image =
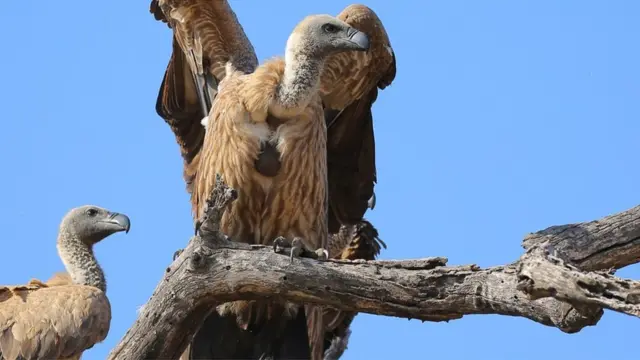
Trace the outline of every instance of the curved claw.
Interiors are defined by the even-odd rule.
[[[368,206],[372,211],[375,207],[376,203],[376,197],[375,192],[374,192],[371,197],[368,201]]]
[[[276,238],[273,243],[273,249],[275,253],[279,253],[282,252],[287,245],[286,239],[284,237],[280,236]]]
[[[319,248],[315,251],[316,257],[317,255],[317,260],[327,260],[329,256],[329,254],[327,250],[323,248]]]
[[[185,249],[178,249],[178,250],[174,252],[172,261],[174,261],[181,255],[184,250]]]

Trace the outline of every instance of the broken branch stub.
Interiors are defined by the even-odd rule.
[[[618,269],[640,261],[640,205],[628,210],[588,222],[555,226],[527,235],[522,244],[525,249],[529,249],[535,246],[545,246],[551,254],[583,270],[603,270],[611,268]]]
[[[229,205],[236,200],[238,195],[236,190],[227,186],[220,174],[216,174],[215,185],[208,199],[206,200],[202,218],[197,220],[196,229],[196,234],[203,236],[210,234],[216,233],[220,231],[220,222],[224,213]]]
[[[609,274],[587,273],[570,266],[547,260],[547,253],[539,252],[550,250],[568,264],[582,263],[591,268],[604,267],[611,262],[601,254],[621,259],[617,264],[632,262],[629,254],[640,253],[635,237],[640,231],[637,210],[633,209],[620,216],[614,215],[595,222],[567,226],[569,230],[557,231],[557,226],[531,235],[524,241],[528,250],[521,260],[508,265],[482,269],[474,265],[460,266],[446,266],[446,258],[433,258],[399,261],[316,261],[304,258],[291,259],[273,252],[273,248],[229,241],[219,230],[220,219],[226,207],[238,195],[218,177],[199,232],[200,236],[193,237],[180,257],[175,259],[133,325],[110,354],[109,359],[128,360],[152,358],[178,358],[213,307],[220,302],[278,297],[293,302],[327,305],[340,310],[433,321],[446,321],[460,318],[468,314],[497,314],[522,317],[572,333],[597,323],[602,315],[602,306],[637,315],[638,283],[616,279]],[[603,243],[624,245],[602,248]],[[608,227],[617,225],[623,228],[618,231]]]

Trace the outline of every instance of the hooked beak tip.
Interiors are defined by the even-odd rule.
[[[368,37],[364,32],[357,30],[350,36],[350,41],[354,43],[358,48],[358,50],[364,51],[368,51],[370,47],[370,41]]]
[[[130,221],[129,217],[123,214],[113,212],[109,216],[108,222],[121,226],[122,230],[120,231],[125,231],[125,233],[128,233],[130,229]]]

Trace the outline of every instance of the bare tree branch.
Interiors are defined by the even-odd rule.
[[[607,257],[617,258],[616,264],[631,264],[631,254],[640,254],[639,249],[630,249],[640,231],[640,207],[594,222],[552,228],[528,236],[524,246],[529,249],[522,262],[480,270],[476,265],[446,267],[446,257],[399,261],[318,261],[299,257],[290,262],[288,257],[276,254],[272,248],[231,242],[219,230],[219,221],[224,209],[236,196],[235,191],[226,187],[219,178],[206,211],[208,218],[201,222],[199,234],[191,239],[186,249],[174,260],[136,321],[110,355],[108,359],[178,358],[206,316],[216,304],[232,300],[278,297],[292,301],[322,304],[343,310],[432,321],[446,321],[460,318],[467,314],[497,314],[522,317],[572,333],[598,322],[603,312],[601,306],[612,308],[621,304],[603,301],[608,295],[601,291],[599,298],[581,293],[580,298],[573,292],[551,292],[550,288],[575,283],[568,281],[556,283],[547,275],[570,276],[547,266],[561,266],[553,263],[538,261],[532,254],[541,249],[551,249],[561,256],[567,254],[566,262],[582,262],[593,268],[606,268],[612,263]],[[604,280],[593,276],[594,283],[599,284]],[[615,294],[624,294],[617,289],[625,286],[618,283]],[[635,295],[626,295],[627,302],[633,299]],[[544,294],[545,298],[533,301]],[[571,274],[578,271],[571,267]]]
[[[640,261],[640,205],[629,210],[589,222],[554,226],[527,236],[523,242],[523,248],[529,249],[535,246],[545,246],[555,256],[584,270],[599,270],[613,268],[618,269]]]
[[[530,299],[534,300],[539,298],[552,297],[579,306],[586,304],[595,304],[619,312],[640,317],[640,282],[621,279],[604,272],[586,272],[564,262],[560,259],[550,255],[542,247],[533,247],[522,256],[519,267],[519,283],[518,288],[528,294]]]

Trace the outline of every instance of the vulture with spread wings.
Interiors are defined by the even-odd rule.
[[[379,92],[392,82],[395,76],[395,56],[383,25],[375,13],[364,5],[350,5],[336,17],[366,34],[371,42],[367,52],[351,51],[334,54],[324,61],[319,86],[327,131],[328,203],[329,253],[332,258],[355,259],[374,259],[384,244],[377,237],[377,231],[363,217],[368,208],[373,208],[375,202],[374,187],[376,178],[372,106]],[[258,61],[253,48],[227,1],[183,0],[153,0],[150,8],[156,19],[167,23],[173,31],[173,50],[161,84],[155,110],[170,125],[180,147],[184,163],[184,176],[191,199],[193,212],[196,220],[205,200],[193,191],[204,152],[216,152],[215,148],[203,149],[206,126],[214,127],[208,116],[219,90],[219,85],[226,76],[225,66],[228,62],[236,71],[249,75],[257,69]],[[355,314],[326,309],[325,314],[325,342],[326,356],[338,358],[346,345],[349,325]],[[216,346],[223,346],[222,337],[238,339],[245,334],[214,334],[221,319],[214,313],[206,321],[194,339],[190,350],[192,358],[211,355],[208,351]],[[264,146],[255,160],[255,169],[266,176],[274,176],[280,168],[279,154],[274,147]]]

